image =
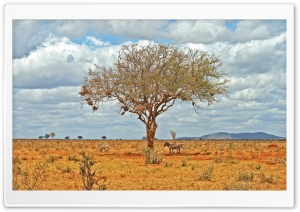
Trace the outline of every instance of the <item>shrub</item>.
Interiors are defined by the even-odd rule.
[[[182,167],[186,167],[188,164],[186,163],[192,159],[189,157],[188,157],[183,160],[182,161],[181,167],[182,165]]]
[[[248,172],[250,173],[244,172],[240,172],[237,180],[240,181],[253,181],[254,176],[253,172]]]
[[[101,176],[101,177],[96,178],[96,170],[92,171],[92,166],[96,163],[91,156],[86,155],[85,151],[84,153],[83,151],[81,154],[83,158],[77,162],[80,163],[80,168],[79,166],[80,172],[80,176],[81,174],[83,184],[82,188],[86,190],[92,190],[94,185],[97,186],[98,186],[98,190],[106,190],[106,188],[107,188],[105,184],[106,180],[106,177]]]
[[[214,163],[221,163],[222,161],[221,157],[219,156],[214,158]]]
[[[209,167],[206,167],[203,171],[198,177],[197,179],[203,181],[211,181],[212,178],[213,168],[212,166],[207,166]]]
[[[51,157],[47,158],[47,162],[50,163],[52,163],[56,161],[57,159],[58,161],[58,157],[56,156],[49,156]]]
[[[73,172],[72,171],[72,169],[68,166],[61,171],[67,173]]]
[[[161,162],[163,158],[163,154],[159,153],[157,152],[159,151],[152,149],[154,148],[151,148],[147,147],[143,149],[143,153],[145,156],[145,164],[159,164]]]
[[[260,176],[260,181],[261,183],[265,183],[266,182],[271,184],[275,184],[276,182],[273,175],[267,176],[263,173],[261,173]]]
[[[12,161],[14,166],[16,164],[21,164],[21,160],[17,157],[19,156],[15,156],[15,158],[14,156]]]
[[[165,167],[172,167],[173,165],[173,163],[166,162],[165,165]]]
[[[76,155],[70,156],[72,155],[68,155],[68,160],[70,161],[79,162],[80,160],[76,158]],[[82,153],[81,152],[81,154],[82,154]]]
[[[286,158],[277,157],[276,156],[275,161],[281,164],[285,164],[286,162]]]
[[[250,189],[250,185],[247,184],[243,182],[234,182],[228,185],[225,185],[223,188],[223,190],[248,190]]]
[[[258,164],[255,166],[256,170],[260,170],[261,169],[261,165],[259,164]]]

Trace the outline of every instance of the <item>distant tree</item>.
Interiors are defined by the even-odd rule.
[[[68,136],[66,136],[65,139],[68,140],[71,138]]]
[[[37,138],[42,139],[44,138],[44,136],[40,136]]]
[[[45,137],[47,139],[51,136],[48,134],[46,134]]]
[[[83,139],[83,136],[78,136],[78,139]]]
[[[108,137],[105,136],[100,137],[104,140]]]
[[[174,130],[170,130],[170,133],[174,141],[175,139],[176,141],[176,132]]]
[[[158,116],[162,114],[174,105],[175,101],[190,103],[194,109],[200,108],[198,103],[205,102],[209,105],[217,101],[216,96],[219,95],[227,94],[227,84],[228,80],[223,78],[225,73],[219,70],[222,64],[219,58],[212,54],[198,50],[186,49],[174,45],[158,44],[151,43],[147,45],[131,44],[123,45],[120,50],[112,67],[99,66],[95,64],[95,70],[90,69],[84,78],[80,93],[82,106],[86,104],[90,106],[94,112],[104,103],[117,100],[119,103],[119,111],[122,116],[127,112],[136,114],[139,120],[146,125],[146,132],[149,148],[154,148],[154,144],[155,134],[158,126],[156,121]]]
[[[50,135],[52,139],[54,138],[55,134],[54,132],[51,132]]]

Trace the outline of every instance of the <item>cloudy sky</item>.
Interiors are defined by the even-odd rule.
[[[81,108],[79,94],[81,83],[86,71],[95,63],[99,65],[112,65],[117,52],[123,44],[150,41],[158,43],[179,45],[213,53],[219,56],[223,64],[222,68],[227,74],[229,90],[229,96],[219,97],[219,101],[208,107],[204,103],[196,114],[191,105],[179,102],[163,114],[157,118],[158,127],[156,137],[160,139],[171,139],[170,130],[177,131],[177,137],[190,136],[200,136],[221,131],[233,133],[246,132],[263,132],[285,137],[286,133],[286,22],[277,20],[121,20],[18,20],[13,22],[13,138],[36,138],[55,131],[57,138],[71,137],[76,138],[80,135],[86,138],[100,138],[104,136],[113,139],[141,139],[145,134],[145,125],[139,120],[135,114],[122,116],[118,114],[117,102],[104,104],[102,108],[93,113],[90,107]]]

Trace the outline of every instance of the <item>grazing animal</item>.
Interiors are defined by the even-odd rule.
[[[107,151],[111,150],[110,149],[108,144],[106,143],[104,143],[100,142],[99,144],[100,148],[100,152]]]
[[[166,145],[169,149],[169,153],[172,154],[173,154],[174,150],[175,148],[177,152],[180,153],[180,149],[185,147],[184,146],[183,144],[170,144],[169,142],[165,142],[164,147],[166,147]]]

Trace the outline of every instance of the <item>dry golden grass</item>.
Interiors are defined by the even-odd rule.
[[[146,141],[138,140],[134,141],[122,140],[108,140],[102,141],[109,144],[111,150],[100,152],[99,144],[100,140],[20,140],[13,140],[13,189],[18,190],[83,190],[83,182],[80,173],[80,162],[83,152],[92,157],[95,162],[92,167],[92,171],[95,171],[95,179],[104,179],[99,181],[103,185],[102,189],[113,190],[286,190],[286,141],[280,141],[181,141],[185,146],[181,154],[177,153],[170,155],[167,147],[163,147],[165,141],[156,141],[155,148],[158,152],[163,153],[163,161],[159,164],[145,164],[145,156],[141,153],[146,146]],[[94,185],[93,189],[100,189]]]

